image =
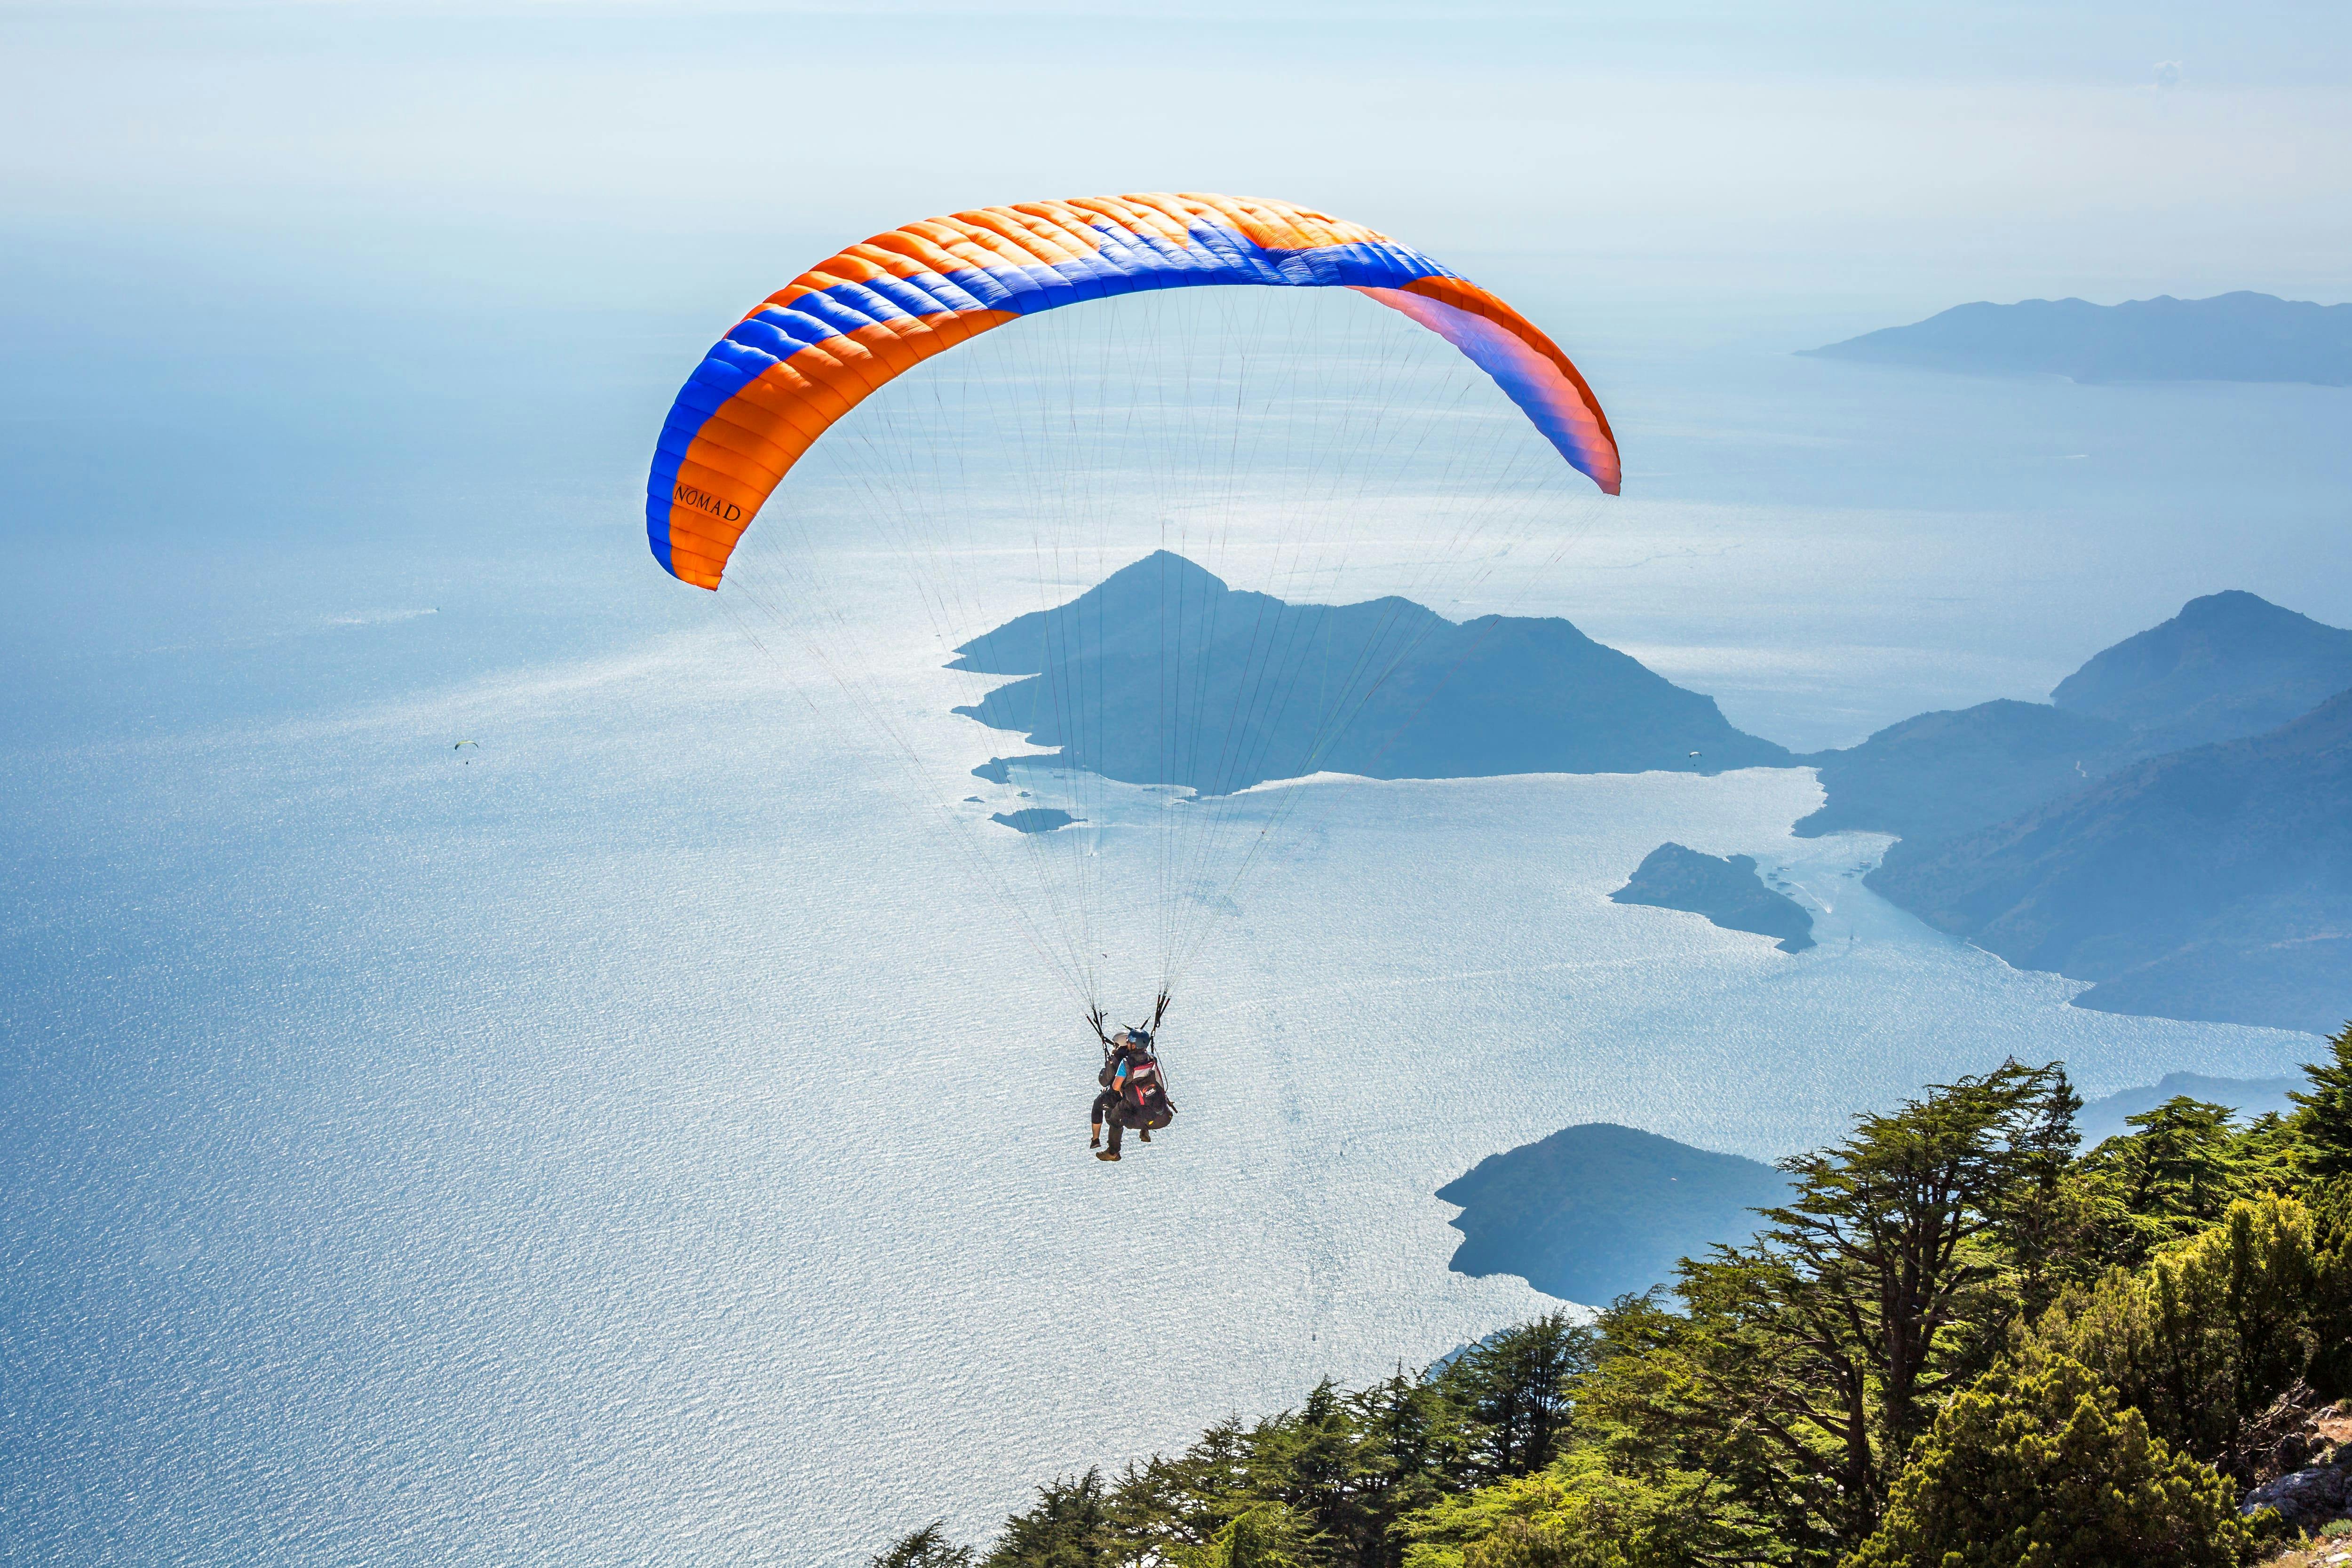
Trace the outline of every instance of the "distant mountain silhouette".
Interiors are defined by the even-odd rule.
[[[1698,1149],[1652,1134],[1606,1123],[1568,1128],[1536,1143],[1490,1156],[1435,1194],[1465,1210],[1452,1223],[1465,1235],[1450,1265],[1469,1277],[1517,1274],[1538,1291],[1580,1304],[1599,1305],[1669,1280],[1679,1257],[1703,1254],[1711,1244],[1745,1242],[1761,1224],[1752,1209],[1786,1201],[1789,1182],[1772,1166],[1742,1157]]]
[[[2330,627],[2243,591],[2231,591],[2193,600],[2173,619],[2126,640],[2092,658],[2054,689],[2051,700],[2056,707],[2129,726],[2147,752],[2168,750],[2260,734],[2284,725],[2339,692],[2352,689],[2352,631]]]
[[[1669,841],[1649,853],[1623,886],[1610,895],[1614,903],[1667,908],[1701,915],[1719,927],[1777,938],[1783,952],[1795,953],[1814,947],[1811,916],[1802,906],[1763,883],[1750,856],[1712,857]]]
[[[1624,654],[1594,643],[1564,620],[1486,616],[1459,625],[1399,597],[1345,606],[1291,604],[1261,593],[1236,591],[1185,558],[1162,550],[1124,568],[1065,606],[1024,615],[958,649],[954,669],[1022,676],[958,712],[1060,752],[1066,764],[1128,782],[1182,785],[1213,795],[1324,769],[1385,778],[1457,778],[1538,772],[1592,773],[1790,765],[1790,753],[1732,727],[1710,698],[1676,686]]]
[[[2196,301],[2163,297],[2103,308],[2077,298],[1963,305],[1908,326],[1885,329],[1805,352],[1811,356],[1982,374],[2055,373],[2084,382],[2192,380],[2352,385],[2352,304],[2326,307],[2243,290]]]
[[[2333,1031],[2352,1013],[2352,692],[2347,692],[2277,731],[2141,760],[2077,793],[2008,821],[1937,843],[1897,842],[1867,883],[1927,921],[2021,965],[2097,982],[2076,1004],[2099,1009]]]
[[[2082,789],[2127,764],[2183,747],[2249,737],[2278,727],[2352,685],[2352,632],[2332,628],[2241,591],[2193,599],[2175,618],[2096,654],[2055,688],[2050,706],[2001,700],[1963,710],[1921,715],[1882,730],[1856,747],[1810,756],[1828,797],[1822,808],[1796,825],[1800,837],[1858,828],[1898,834],[1914,847],[2008,820]]]

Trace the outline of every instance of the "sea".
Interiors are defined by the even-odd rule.
[[[2079,988],[1936,934],[1862,886],[1885,837],[1790,835],[1822,797],[1810,769],[1389,782],[1324,775],[1257,792],[1297,825],[1217,910],[1163,1041],[1179,1120],[1115,1167],[1086,1152],[1096,1046],[1054,977],[827,676],[656,570],[643,543],[643,473],[669,395],[741,299],[337,293],[209,277],[205,310],[177,310],[168,277],[138,306],[11,318],[0,394],[10,565],[0,596],[0,1561],[66,1564],[851,1564],[929,1521],[982,1541],[1043,1481],[1177,1448],[1211,1421],[1283,1409],[1324,1376],[1360,1384],[1562,1305],[1514,1279],[1457,1276],[1442,1186],[1486,1156],[1580,1122],[1610,1121],[1762,1159],[1833,1140],[1854,1116],[2006,1060],[2062,1061],[2090,1095],[2184,1071],[2272,1077],[2315,1054],[2311,1036],[2073,1009]],[[1625,493],[1521,599],[1719,701],[1732,723],[1801,751],[1846,745],[1916,711],[2043,694],[2084,658],[2206,592],[2242,587],[2335,624],[2352,623],[2342,389],[1994,381],[1837,364],[1793,352],[1867,326],[1821,302],[1610,298],[1507,256],[1477,268],[1569,344],[1608,403],[1627,455]],[[1606,897],[1664,840],[1755,860],[1815,915],[1811,952]],[[906,658],[864,674],[917,725],[962,746],[911,621],[871,639]],[[129,299],[102,275],[48,283]]]

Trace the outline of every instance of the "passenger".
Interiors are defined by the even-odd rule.
[[[1097,1147],[1101,1121],[1108,1116],[1110,1129],[1108,1146],[1097,1154],[1097,1160],[1118,1161],[1124,1131],[1137,1129],[1143,1143],[1150,1144],[1151,1129],[1167,1126],[1174,1113],[1149,1033],[1139,1030],[1124,1030],[1114,1039],[1115,1053],[1106,1063],[1100,1080],[1106,1087],[1095,1103],[1095,1132],[1088,1147]]]
[[[1132,1031],[1122,1030],[1108,1040],[1106,1059],[1097,1078],[1100,1090],[1091,1107],[1089,1149],[1101,1148],[1103,1126],[1107,1114],[1112,1118],[1112,1153],[1099,1157],[1116,1158],[1121,1124],[1115,1113],[1123,1097],[1126,1081],[1133,1066],[1135,1048]]]

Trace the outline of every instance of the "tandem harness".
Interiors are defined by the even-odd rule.
[[[1121,1045],[1108,1033],[1100,1007],[1089,1009],[1088,1019],[1106,1051],[1098,1077],[1099,1087],[1118,1092],[1120,1120],[1144,1130],[1156,1130],[1168,1124],[1177,1111],[1169,1092],[1164,1070],[1157,1055],[1155,1038],[1171,999],[1164,991],[1157,998],[1150,1023],[1146,1029],[1123,1030],[1131,1043],[1139,1037],[1142,1045]],[[1151,1103],[1156,1090],[1158,1105]],[[1120,1057],[1130,1052],[1123,1064]]]

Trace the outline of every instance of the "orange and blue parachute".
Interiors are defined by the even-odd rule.
[[[1027,314],[1137,291],[1213,285],[1352,288],[1431,329],[1486,371],[1571,465],[1612,496],[1620,488],[1620,456],[1607,420],[1584,378],[1553,341],[1505,302],[1416,251],[1366,227],[1281,202],[1204,194],[1147,193],[982,208],[909,224],[846,249],[776,292],[713,346],[677,398],[662,433],[647,486],[647,533],[656,559],[680,580],[716,590],[737,542],[784,475],[824,433],[871,392],[927,358]]]

